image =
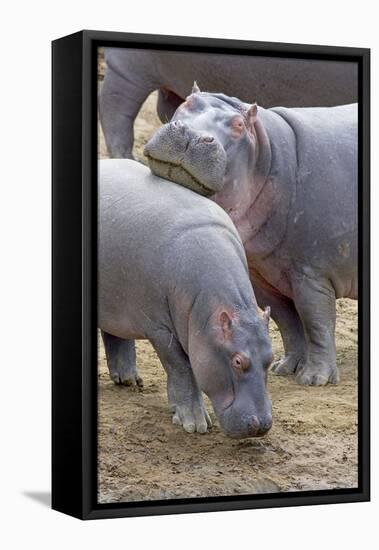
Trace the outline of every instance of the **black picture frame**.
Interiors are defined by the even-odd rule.
[[[88,519],[290,506],[366,501],[370,499],[370,209],[370,49],[259,42],[105,32],[85,30],[52,42],[52,70],[53,120],[52,125],[53,235],[52,348],[52,509],[83,519]],[[358,393],[359,483],[357,489],[346,489],[189,499],[182,499],[114,504],[97,504],[96,491],[97,451],[97,392],[96,284],[97,136],[97,49],[102,46],[112,46],[226,53],[356,61],[359,68],[359,268],[359,354]]]

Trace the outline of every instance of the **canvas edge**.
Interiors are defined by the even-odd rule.
[[[82,126],[80,158],[74,153],[75,180],[80,190],[80,210],[82,218],[82,230],[80,235],[71,232],[71,239],[79,239],[82,246],[80,278],[82,286],[80,322],[81,321],[80,365],[65,372],[64,378],[73,378],[57,387],[57,374],[62,381],[63,359],[55,359],[55,371],[53,365],[53,406],[56,410],[53,430],[61,430],[68,423],[62,400],[57,397],[59,392],[74,390],[75,398],[74,409],[79,411],[75,433],[75,443],[70,450],[77,457],[74,472],[75,480],[80,479],[79,488],[71,479],[69,485],[72,489],[70,502],[61,496],[62,479],[67,479],[68,470],[61,472],[57,455],[70,449],[55,437],[53,457],[53,508],[82,519],[90,519],[231,510],[366,501],[370,500],[369,355],[369,285],[370,281],[369,264],[369,152],[370,97],[369,80],[370,50],[365,48],[346,48],[342,47],[236,41],[214,39],[90,31],[82,31],[53,42],[53,48],[65,48],[66,41],[74,40],[78,46],[82,63],[81,80],[81,95],[74,112],[67,112],[66,116],[77,121],[79,116]],[[96,427],[94,420],[96,413],[96,399],[93,392],[97,382],[93,367],[95,345],[94,336],[96,281],[94,275],[96,264],[96,244],[93,237],[96,226],[96,191],[97,162],[96,153],[96,112],[97,102],[96,75],[97,47],[116,43],[135,47],[136,43],[159,46],[258,50],[272,55],[278,52],[298,56],[355,58],[362,66],[362,97],[361,157],[363,161],[362,176],[362,197],[360,210],[362,237],[361,275],[362,285],[362,307],[361,326],[364,330],[360,343],[361,381],[360,417],[361,421],[360,440],[360,461],[362,472],[360,490],[347,490],[342,493],[326,491],[321,495],[287,494],[235,500],[220,497],[217,502],[203,498],[198,502],[181,503],[173,501],[156,503],[126,503],[122,505],[100,505],[96,503],[96,487],[92,484],[96,473]],[[57,306],[54,293],[61,283],[68,290],[67,280],[56,271],[59,263],[55,265],[55,288],[53,295],[53,346],[59,341],[60,350],[66,345],[61,334],[57,334]],[[62,153],[59,146],[62,141],[54,131],[57,109],[53,89],[53,167]],[[73,278],[77,284],[78,270],[77,263],[72,262]],[[66,199],[77,212],[78,205],[73,205],[72,199],[66,189]],[[56,75],[55,90],[58,82],[65,83],[62,75]],[[68,55],[66,71],[70,71],[72,59]],[[57,187],[56,177],[53,169],[53,189]],[[80,431],[80,454],[78,450],[77,438]],[[66,133],[66,140],[70,138],[70,132]],[[80,387],[80,404],[77,398]],[[58,491],[57,479],[61,485]],[[57,234],[54,239],[57,247]],[[69,492],[66,485],[64,492]]]

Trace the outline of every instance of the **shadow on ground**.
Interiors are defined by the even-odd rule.
[[[29,499],[33,500],[41,505],[48,507],[51,507],[51,492],[43,491],[24,491],[22,494],[26,497],[31,498]]]

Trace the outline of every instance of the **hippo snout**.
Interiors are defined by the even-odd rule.
[[[262,437],[271,429],[272,425],[271,402],[267,402],[266,407],[267,408],[266,412],[259,414],[251,414],[243,413],[237,408],[232,406],[217,415],[221,426],[226,435],[232,438],[239,439],[251,437]]]
[[[226,152],[221,144],[215,137],[204,131],[198,131],[191,128],[181,120],[175,120],[164,125],[158,129],[145,146],[144,152],[148,159],[149,165],[154,174],[189,188],[205,196],[209,196],[221,190],[224,184],[224,178],[226,170],[227,158]]]

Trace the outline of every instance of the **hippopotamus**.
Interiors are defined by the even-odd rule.
[[[158,129],[144,149],[153,171],[208,196],[226,210],[236,226],[246,251],[251,281],[259,304],[268,304],[271,308],[272,317],[280,329],[285,351],[284,357],[272,365],[273,372],[282,375],[295,374],[298,383],[308,385],[324,385],[338,382],[339,376],[336,364],[335,329],[336,314],[335,305],[336,298],[357,298],[357,104],[325,108],[276,108],[266,109],[217,93],[201,92],[196,85],[185,102],[178,108],[171,121]],[[223,174],[217,182],[215,175]]]
[[[268,331],[269,308],[259,311],[249,278],[247,261],[241,240],[231,220],[221,208],[211,201],[187,189],[153,175],[147,167],[132,160],[100,160],[99,171],[98,313],[98,324],[102,333],[110,375],[116,383],[142,385],[136,366],[135,339],[148,339],[153,346],[167,374],[168,401],[174,413],[173,422],[182,425],[185,431],[204,433],[211,424],[201,393],[208,395],[222,428],[228,436],[238,438],[261,436],[269,430],[272,424],[271,403],[267,391],[267,372],[273,357]]]
[[[184,100],[195,79],[201,88],[214,92],[219,91],[231,96],[236,96],[248,103],[253,99],[266,108],[280,105],[288,107],[331,106],[357,101],[358,94],[357,63],[336,61],[296,59],[277,57],[232,55],[119,48],[105,48],[106,71],[99,99],[100,118],[109,154],[113,158],[132,158],[133,136],[133,123],[143,102],[151,92],[158,90],[157,113],[162,122],[169,121],[177,108]]]

